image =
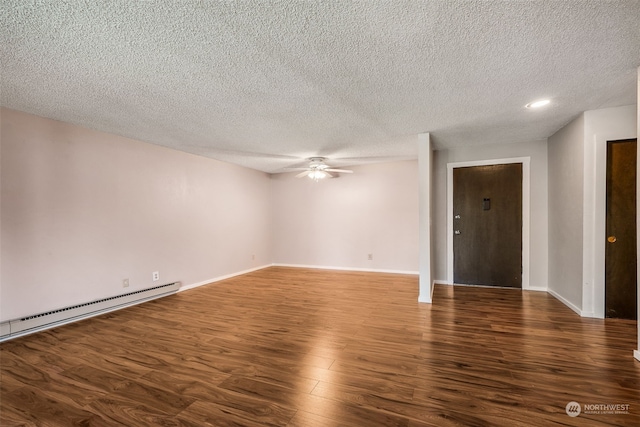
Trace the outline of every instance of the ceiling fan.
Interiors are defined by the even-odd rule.
[[[333,176],[330,172],[339,173],[353,173],[353,170],[337,169],[331,167],[325,163],[326,158],[322,157],[312,157],[308,159],[311,162],[307,168],[296,168],[290,170],[304,170],[295,177],[297,178],[308,177],[316,181],[326,178],[332,178]]]

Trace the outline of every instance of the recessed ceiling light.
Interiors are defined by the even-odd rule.
[[[549,104],[551,100],[547,99],[543,99],[545,100],[540,100],[527,104],[526,107],[527,108],[533,109],[540,108]]]

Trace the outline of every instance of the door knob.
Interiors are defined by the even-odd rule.
[[[455,230],[454,233],[456,235],[460,235],[461,234],[460,230]]]
[[[615,243],[617,240],[618,239],[614,236],[609,236],[607,239],[608,242],[611,243]]]

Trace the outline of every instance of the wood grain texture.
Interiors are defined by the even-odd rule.
[[[436,286],[432,305],[418,303],[418,280],[416,276],[272,267],[88,320],[6,342],[1,345],[0,426],[150,426],[507,426],[640,426],[640,365],[631,354],[636,345],[636,321],[616,319],[582,319],[546,293],[494,288]],[[564,410],[570,400],[583,404],[629,404],[629,414],[583,414],[571,419]]]
[[[637,315],[637,213],[636,192],[637,182],[637,141],[635,139],[620,141],[607,141],[606,217],[605,270],[605,317],[637,320]]]

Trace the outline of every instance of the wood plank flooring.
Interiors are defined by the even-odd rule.
[[[507,289],[436,286],[433,305],[417,303],[418,283],[416,276],[281,268],[272,267],[109,314],[0,344],[0,425],[5,426],[331,426],[609,426],[640,426],[640,363],[631,357],[636,345],[636,321],[582,319],[548,294]],[[586,404],[629,404],[628,414],[585,414]],[[582,414],[569,418],[564,407],[573,400],[582,405]]]

